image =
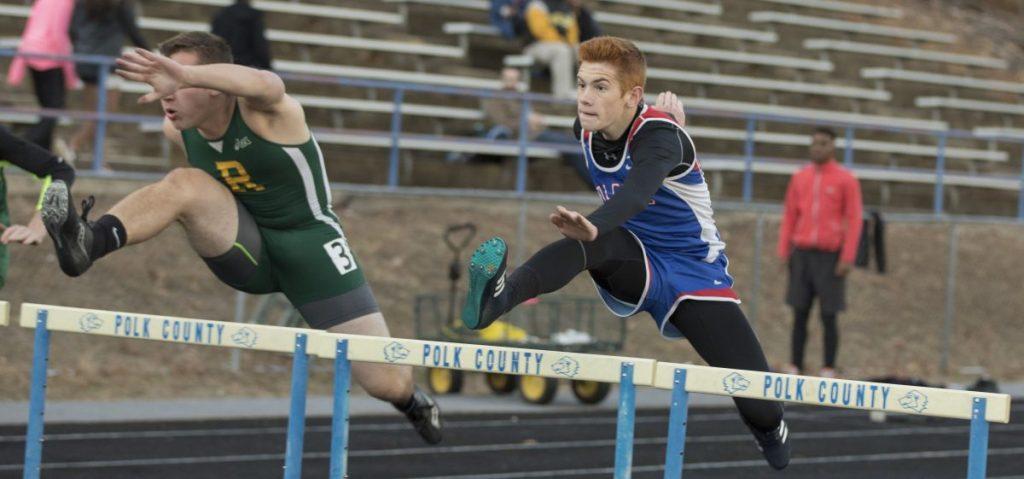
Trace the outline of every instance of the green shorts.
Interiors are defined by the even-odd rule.
[[[379,312],[379,307],[360,267],[340,227],[321,222],[315,222],[289,229],[275,229],[258,226],[245,208],[238,202],[239,226],[235,246],[222,256],[204,259],[216,276],[235,289],[254,294],[282,292],[299,311],[310,326],[319,329],[325,329],[368,314]]]

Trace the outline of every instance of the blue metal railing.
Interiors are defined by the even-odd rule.
[[[924,135],[937,139],[933,201],[933,212],[937,217],[944,214],[944,194],[947,172],[946,155],[948,139],[967,139],[1002,142],[1018,145],[1022,148],[1020,187],[1018,191],[1017,217],[1024,221],[1024,138],[1005,136],[979,136],[969,131],[950,129],[942,130],[876,125],[856,121],[815,120],[785,115],[727,111],[704,108],[687,108],[687,116],[692,117],[701,116],[745,120],[746,130],[743,152],[744,163],[742,197],[745,204],[753,203],[754,165],[758,160],[755,147],[755,134],[759,123],[768,122],[833,127],[843,131],[845,142],[843,153],[844,166],[855,167],[854,154],[857,130],[914,135]],[[519,137],[514,141],[492,140],[491,144],[516,146],[518,151],[514,192],[518,197],[527,193],[528,153],[530,147],[542,147],[562,152],[575,150],[576,146],[529,141],[528,119],[533,103],[556,104],[573,104],[571,100],[558,99],[541,94],[394,81],[362,79],[319,75],[279,73],[283,80],[372,89],[394,90],[390,131],[390,151],[388,164],[387,185],[392,190],[400,185],[399,164],[400,142],[404,136],[402,132],[403,106],[408,92],[414,92],[516,100],[521,102]],[[0,108],[0,113],[29,113],[47,117],[69,117],[77,119],[94,120],[97,124],[92,169],[99,172],[103,165],[103,147],[108,123],[145,123],[162,121],[158,116],[120,114],[106,112],[106,83],[108,79],[108,66],[114,64],[116,58],[92,55],[62,56],[0,50],[0,57],[20,56],[64,60],[101,65],[97,104],[94,112],[40,109]],[[462,137],[463,143],[472,144],[480,139]],[[900,168],[891,168],[894,173],[908,171]]]

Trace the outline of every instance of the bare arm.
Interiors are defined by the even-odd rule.
[[[141,49],[137,49],[122,56],[118,61],[118,75],[128,80],[145,82],[152,86],[154,91],[140,98],[139,103],[154,102],[183,88],[206,88],[242,98],[251,109],[269,112],[277,112],[289,105],[286,99],[284,82],[275,73],[232,64],[183,65],[167,57]]]

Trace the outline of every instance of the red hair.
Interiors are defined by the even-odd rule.
[[[601,36],[587,41],[581,44],[579,50],[580,62],[605,63],[612,65],[616,72],[618,81],[624,93],[637,86],[644,87],[646,78],[646,61],[644,55],[633,42],[619,37]]]

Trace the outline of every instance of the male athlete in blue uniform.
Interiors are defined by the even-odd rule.
[[[461,318],[468,328],[482,329],[524,300],[562,288],[583,270],[589,272],[602,298],[614,314],[624,317],[646,310],[666,338],[687,338],[709,366],[764,371],[769,367],[757,338],[738,305],[723,243],[716,227],[707,186],[691,140],[676,117],[643,103],[646,66],[643,55],[631,41],[610,37],[600,37],[581,44],[578,80],[578,117],[574,128],[583,150],[593,182],[604,204],[587,217],[559,206],[549,219],[566,238],[548,245],[506,277],[507,246],[501,238],[491,238],[476,250],[470,264],[470,288]],[[733,398],[744,420],[769,464],[777,470],[789,465],[790,443],[780,403]],[[672,95],[661,95],[658,105],[669,111],[682,110]]]

